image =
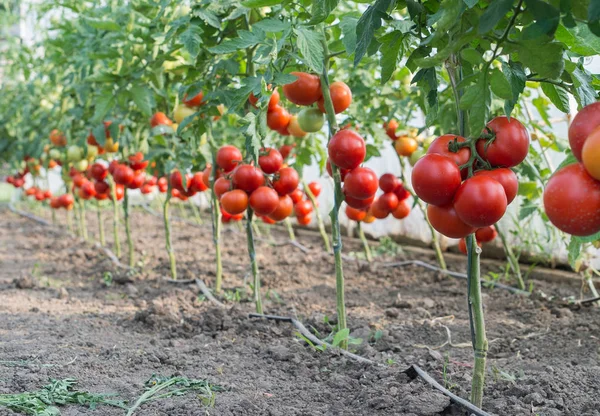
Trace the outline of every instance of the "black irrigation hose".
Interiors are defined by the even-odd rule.
[[[440,268],[436,266],[429,264],[419,260],[409,260],[407,261],[386,263],[381,266],[385,268],[394,267],[400,267],[410,265],[415,265],[419,266],[435,271],[442,273],[455,278],[462,279],[467,279],[467,274],[463,273],[446,270]],[[484,285],[488,285],[511,292],[517,294],[524,296],[530,296],[532,293],[497,282],[485,282]]]
[[[362,363],[379,366],[383,366],[383,364],[378,363],[363,357],[338,348],[317,338],[311,333],[307,329],[301,322],[293,318],[280,316],[251,313],[248,318],[259,318],[291,323],[302,335],[315,344],[322,346]],[[466,400],[459,397],[443,387],[426,372],[414,364],[402,372],[406,374],[412,379],[420,377],[428,384],[449,398],[453,402],[463,407],[476,416],[491,416],[490,414],[475,406]]]

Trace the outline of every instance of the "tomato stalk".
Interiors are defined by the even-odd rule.
[[[330,213],[332,229],[333,250],[334,254],[336,277],[337,328],[338,332],[347,329],[345,301],[345,285],[343,272],[342,253],[342,244],[339,219],[339,211],[343,198],[343,194],[341,184],[341,176],[339,168],[331,160],[331,167],[334,184],[334,206]],[[329,89],[330,84],[328,76],[329,60],[330,59],[325,30],[323,29],[322,43],[324,54],[324,58],[323,73],[320,75],[321,87],[328,124],[328,144],[331,139],[338,129],[334,108]],[[340,348],[344,349],[348,348],[347,338],[340,343]]]
[[[129,193],[127,188],[125,188],[124,191],[123,210],[124,212],[125,228],[127,240],[129,255],[129,267],[133,268],[135,264],[134,255],[134,248],[133,241],[131,233],[130,219],[129,212]]]
[[[252,272],[253,278],[253,294],[257,313],[262,314],[263,310],[260,291],[260,278],[259,274],[258,263],[256,257],[254,242],[252,225],[253,221],[253,214],[254,212],[251,207],[247,207],[247,222],[246,226],[247,238],[248,251],[251,263]]]
[[[295,233],[294,232],[291,221],[290,220],[288,216],[284,221],[285,224],[291,241],[296,241]]]
[[[498,234],[500,238],[506,255],[510,266],[516,277],[518,286],[521,290],[525,290],[525,284],[521,272],[518,258],[516,256],[507,241],[504,233],[501,229],[497,223],[495,227]]]
[[[106,245],[104,230],[104,223],[100,205],[100,201],[96,201],[97,215],[98,224],[99,230],[99,240],[101,245],[104,246]]]
[[[88,236],[86,218],[85,202],[82,198],[78,198],[79,210],[79,219],[80,225],[81,235],[84,241],[88,241]]]
[[[324,246],[326,251],[330,253],[331,249],[329,238],[326,232],[322,217],[318,209],[317,202],[315,197],[311,190],[303,179],[303,187],[306,194],[311,202],[312,206],[316,216],[320,234],[323,240]]]
[[[189,204],[193,213],[195,220],[198,225],[202,225],[204,223],[203,222],[201,218],[200,213],[198,208],[192,200],[190,198],[189,203]]]
[[[68,211],[66,212],[67,228],[70,233],[72,233],[74,232],[73,224],[72,211]]]
[[[357,221],[357,226],[359,238],[360,238],[363,245],[364,250],[367,261],[370,262],[373,260],[371,250],[362,228],[362,223],[359,221]]]
[[[121,257],[121,249],[119,236],[118,232],[119,224],[119,215],[118,204],[116,194],[116,185],[110,174],[108,178],[111,193],[113,209],[113,236],[115,249],[115,253],[117,257]]]
[[[210,124],[207,125],[207,136],[212,155],[212,165],[209,180],[211,195],[211,217],[212,223],[213,241],[215,248],[216,274],[215,279],[215,293],[220,293],[222,284],[222,271],[221,248],[220,240],[222,227],[220,205],[218,197],[214,190],[214,185],[217,178],[218,170],[218,166],[216,162],[216,157],[217,149],[212,137],[212,133]]]
[[[171,196],[171,185],[169,180],[168,183],[168,187],[166,197],[163,206],[163,220],[165,231],[165,241],[166,249],[169,259],[170,264],[171,276],[173,280],[177,280],[176,261],[174,251],[172,246],[171,231],[170,220],[169,215],[169,211]]]
[[[488,345],[486,334],[481,290],[480,257],[481,250],[476,243],[475,234],[471,234],[466,237],[467,253],[467,277],[468,309],[474,359],[474,364],[472,380],[472,387],[470,400],[477,408],[482,406]],[[447,69],[452,88],[454,93],[459,131],[460,136],[465,137],[465,115],[458,105],[463,92],[457,87],[462,78],[462,71],[458,57],[453,54],[447,64]],[[477,158],[481,159],[475,146],[478,137],[469,139],[464,143],[449,143],[449,151],[458,151],[458,149],[453,150],[452,147],[458,148],[464,145],[470,148],[471,155],[468,163],[468,178],[473,176],[473,166]]]

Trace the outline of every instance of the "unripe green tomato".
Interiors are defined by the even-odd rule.
[[[96,146],[92,145],[88,146],[87,147],[87,159],[90,160],[94,160],[98,155],[98,149]]]
[[[88,162],[86,159],[82,159],[75,163],[74,162],[74,167],[77,171],[82,172],[84,172],[88,167]]]
[[[437,137],[433,135],[428,137],[423,140],[423,147],[426,151],[428,149],[431,144],[436,138]]]
[[[180,104],[175,108],[174,113],[174,118],[176,122],[176,123],[180,124],[183,120],[189,116],[193,115],[195,112],[195,110],[183,104]]]
[[[60,160],[61,156],[61,152],[57,149],[52,149],[49,151],[49,155],[51,159],[56,160]]]
[[[419,159],[424,156],[426,152],[425,151],[424,149],[417,149],[416,151],[412,153],[409,157],[409,162],[411,166],[414,166]]]
[[[83,157],[83,151],[79,146],[75,145],[70,145],[67,151],[67,160],[70,162],[76,162],[82,159]]]
[[[298,122],[301,129],[306,132],[317,132],[323,127],[324,123],[324,116],[322,112],[318,109],[314,108],[308,108],[301,110],[298,114]]]
[[[177,18],[189,16],[191,13],[191,8],[187,5],[178,5],[175,10],[173,14],[174,19],[178,19]]]

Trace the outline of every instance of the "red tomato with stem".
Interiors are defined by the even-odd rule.
[[[214,191],[217,197],[218,198],[222,198],[221,197],[224,193],[229,191],[231,189],[232,185],[231,181],[227,179],[224,177],[220,177],[215,181],[214,186]]]
[[[307,216],[308,215],[312,213],[313,209],[311,202],[306,200],[302,200],[294,205],[294,210],[297,217]]]
[[[490,225],[490,226],[477,229],[475,235],[476,235],[476,239],[478,243],[484,243],[489,242],[493,240],[497,237],[498,233],[494,225]]]
[[[289,157],[292,150],[295,145],[282,145],[279,149],[280,154],[282,155],[283,159],[287,159]]]
[[[456,193],[453,204],[457,214],[463,222],[477,228],[489,226],[494,224],[500,220],[506,211],[507,203],[506,194],[503,187],[498,181],[486,176],[475,176],[466,180],[460,187]]]
[[[148,166],[149,162],[144,160],[144,156],[142,152],[138,152],[133,155],[130,155],[128,158],[130,167],[134,170],[142,170],[146,168]]]
[[[387,210],[389,212],[393,212],[397,208],[400,203],[396,195],[392,192],[388,192],[381,195],[378,200],[379,207],[383,210]]]
[[[366,146],[364,140],[360,135],[353,131],[348,129],[344,129],[337,132],[331,139],[328,145],[328,151],[329,159],[337,166],[344,169],[355,169],[363,162],[366,155]]]
[[[90,170],[90,174],[92,178],[98,181],[101,181],[105,179],[108,175],[108,171],[106,167],[103,164],[99,163],[95,163],[91,166]]]
[[[248,198],[247,194],[243,190],[235,189],[230,191],[226,192],[221,196],[220,201],[222,209],[231,215],[234,215],[242,213],[247,209],[248,205]]]
[[[505,191],[507,199],[507,204],[510,204],[515,198],[518,192],[518,179],[515,173],[511,169],[507,168],[499,168],[491,170],[481,170],[474,173],[474,176],[485,176],[495,180],[499,182],[503,187]]]
[[[427,151],[427,154],[440,154],[448,157],[454,161],[459,167],[468,163],[471,155],[470,148],[466,147],[462,148],[457,152],[451,152],[449,149],[449,144],[455,140],[459,143],[463,143],[467,140],[461,136],[450,134],[445,134],[435,139],[430,145]],[[464,168],[461,172],[462,178],[466,179],[468,172],[468,168]]]
[[[291,119],[291,114],[284,108],[278,105],[268,111],[267,116],[267,124],[270,129],[282,132],[280,130],[287,128]]]
[[[451,205],[443,207],[439,207],[434,205],[427,205],[427,216],[434,229],[446,236],[452,238],[462,238],[476,231],[476,229],[462,221],[458,216],[453,206]]]
[[[281,169],[283,162],[283,158],[281,154],[278,150],[271,148],[261,149],[260,155],[258,161],[260,167],[264,173],[269,174],[273,174]]]
[[[344,181],[346,176],[349,172],[351,170],[347,169],[338,168],[340,172],[341,179],[342,183]],[[328,158],[326,164],[326,169],[328,173],[332,178],[333,176],[330,160]]]
[[[199,92],[199,93],[192,97],[193,98],[188,99],[188,93],[184,94],[183,101],[182,99],[183,104],[184,104],[189,107],[197,107],[203,105],[203,99],[204,95],[203,92]]]
[[[398,186],[399,182],[395,175],[394,175],[390,173],[386,173],[379,178],[379,187],[384,193],[393,192],[396,188]]]
[[[288,100],[295,104],[305,106],[311,105],[317,101],[322,97],[320,78],[315,75],[302,72],[292,72],[290,73],[298,78],[293,82],[283,86],[283,90],[284,94]]]
[[[378,219],[384,219],[389,215],[390,211],[386,210],[385,208],[381,206],[379,199],[376,199],[370,207],[369,206],[368,212],[369,214]]]
[[[293,213],[294,203],[292,199],[288,194],[283,196],[279,196],[279,201],[277,207],[269,216],[270,219],[276,222],[281,221],[288,217]]]
[[[265,181],[263,173],[260,169],[248,164],[240,165],[233,171],[232,178],[232,182],[235,188],[240,189],[250,194],[259,187],[263,185]]]
[[[134,175],[134,171],[128,166],[124,165],[120,165],[115,168],[113,174],[113,178],[116,184],[126,185],[130,184],[133,179]]]
[[[303,192],[299,189],[297,188],[289,194],[294,204],[302,200],[304,196]]]
[[[395,193],[398,198],[400,202],[405,200],[409,198],[410,194],[410,192],[404,187],[402,183],[399,183],[393,191]]]
[[[196,172],[189,181],[188,184],[188,189],[194,192],[202,192],[208,189],[203,180],[203,172]]]
[[[348,85],[340,81],[336,81],[331,84],[329,88],[330,94],[332,100],[335,113],[336,114],[340,113],[344,111],[349,107],[352,102],[352,93]],[[326,113],[324,102],[324,98],[322,96],[318,101],[318,108],[322,111],[320,112]]]
[[[143,185],[145,181],[145,175],[143,171],[136,171],[129,184],[125,185],[130,189],[138,189],[143,186]]]
[[[170,176],[170,184],[172,189],[176,189],[180,192],[184,192],[185,190],[183,186],[183,182],[181,173],[178,171],[173,171]]]
[[[358,209],[367,209],[370,205],[374,203],[375,199],[375,195],[373,195],[369,198],[365,199],[357,199],[347,195],[345,195],[345,199],[344,199],[347,204],[353,208]]]
[[[217,151],[216,160],[217,165],[226,172],[232,171],[243,159],[242,153],[237,147],[230,145],[223,146]]]
[[[277,106],[280,100],[280,95],[276,87],[269,99],[268,108],[270,110]],[[248,99],[252,106],[256,108],[256,105],[258,101],[258,98],[252,93],[250,93],[250,95]],[[270,85],[269,88],[270,90]]]
[[[530,140],[529,135],[526,129],[519,121],[514,118],[509,119],[504,116],[493,118],[487,125],[487,129],[494,133],[495,137],[491,143],[486,146],[488,140],[482,139],[478,140],[476,144],[476,148],[479,155],[490,163],[494,167],[514,167],[523,161],[528,153]]]
[[[308,184],[308,187],[315,198],[319,197],[320,193],[321,195],[322,188],[321,184],[317,182],[313,181]]]
[[[249,200],[249,203],[253,210],[258,214],[263,216],[267,216],[273,213],[277,208],[279,204],[279,196],[275,190],[266,186],[261,186],[251,193]]]
[[[438,154],[428,154],[417,161],[412,172],[412,185],[418,197],[429,204],[440,206],[444,206],[450,204],[454,196],[461,184],[461,174],[459,169],[455,162],[448,157]]]
[[[399,202],[396,208],[391,212],[393,217],[397,219],[402,219],[407,218],[411,211],[411,207],[406,200],[404,200]]]
[[[298,187],[299,183],[299,176],[296,170],[290,167],[286,167],[279,170],[277,175],[277,179],[273,181],[272,185],[276,192],[280,195],[286,195],[292,193]]]
[[[152,117],[150,121],[151,127],[155,127],[159,125],[163,125],[172,126],[173,122],[162,112],[156,112]]]
[[[310,214],[303,216],[296,217],[298,224],[303,225],[307,225],[311,223],[312,219],[312,218],[311,214]]]
[[[352,206],[347,205],[345,209],[345,213],[348,218],[348,219],[359,222],[364,220],[367,215],[367,212],[363,210],[359,210],[351,207]]]
[[[376,194],[378,186],[378,178],[374,171],[365,167],[357,167],[349,172],[346,176],[343,187],[344,194],[357,199],[366,199]]]
[[[570,123],[568,134],[570,146],[575,157],[581,162],[582,160],[582,152],[584,144],[590,135],[600,124],[600,101],[586,106],[574,117],[571,124]]]
[[[555,172],[546,185],[543,196],[545,212],[550,220],[557,228],[566,233],[577,236],[586,236],[594,234],[600,231],[600,182],[593,179],[587,172],[582,164],[576,163],[565,167]]]

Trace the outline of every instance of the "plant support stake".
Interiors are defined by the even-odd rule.
[[[263,312],[260,290],[260,279],[258,265],[256,257],[253,234],[252,224],[253,216],[253,212],[252,208],[248,207],[247,210],[247,220],[246,227],[248,251],[251,263],[252,272],[253,278],[253,292],[256,310],[257,313],[262,314]]]

